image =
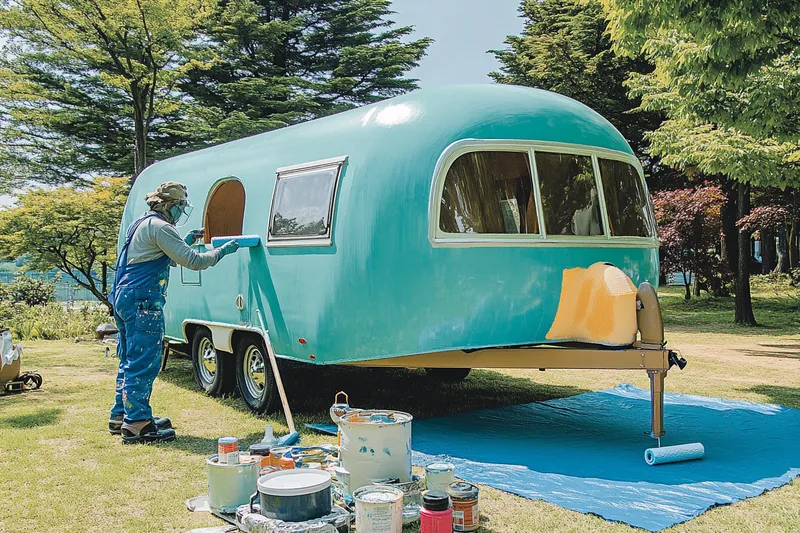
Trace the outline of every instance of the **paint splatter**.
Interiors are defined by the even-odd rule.
[[[388,448],[384,448],[383,450],[386,455],[391,456],[391,452]]]
[[[359,451],[361,453],[366,453],[367,451],[367,450],[366,446],[362,446]]]

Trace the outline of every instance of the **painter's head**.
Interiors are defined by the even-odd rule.
[[[193,207],[189,201],[188,194],[186,186],[178,182],[169,181],[163,183],[153,192],[148,193],[146,197],[146,201],[150,209],[161,215],[171,223],[176,224],[180,221],[186,222],[193,209]]]

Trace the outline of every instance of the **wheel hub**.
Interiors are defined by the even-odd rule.
[[[247,350],[243,362],[243,367],[246,387],[248,392],[251,397],[260,398],[265,387],[266,380],[265,363],[263,355],[258,347],[250,346]]]
[[[199,371],[204,382],[209,384],[213,382],[216,373],[217,363],[217,356],[216,351],[212,343],[209,339],[205,338],[201,341],[199,348],[200,360]]]

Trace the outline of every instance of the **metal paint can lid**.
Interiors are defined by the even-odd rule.
[[[454,501],[475,500],[479,497],[479,489],[478,487],[466,482],[454,482],[447,487],[447,492]]]
[[[308,469],[296,469],[291,470],[282,470],[259,478],[257,484],[259,492],[273,496],[296,496],[312,494],[329,488],[332,481],[332,477],[330,473],[324,470]]]

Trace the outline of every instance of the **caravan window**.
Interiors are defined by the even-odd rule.
[[[646,190],[637,169],[632,165],[625,162],[600,158],[598,160],[606,204],[611,236],[635,236],[650,237],[655,236],[655,230],[649,212],[649,203]]]
[[[278,173],[273,200],[269,236],[270,240],[322,238],[330,237],[331,221],[336,183],[341,165],[336,165],[305,170]]]
[[[442,231],[449,234],[468,233],[491,234],[535,234],[539,232],[535,198],[533,194],[530,164],[527,152],[479,151],[461,155],[453,162],[446,175],[442,197],[439,224]]]
[[[536,151],[535,156],[536,170],[540,188],[544,217],[546,235],[563,235],[588,236],[604,234],[600,203],[591,156],[543,152]]]

